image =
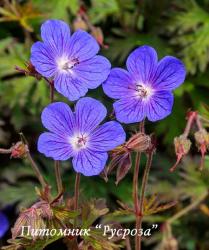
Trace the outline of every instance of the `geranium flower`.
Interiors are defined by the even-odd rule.
[[[140,122],[147,117],[149,121],[155,121],[163,119],[171,113],[174,99],[172,92],[175,88],[179,87],[184,81],[186,73],[185,68],[182,62],[176,58],[171,56],[166,56],[158,62],[157,53],[152,47],[146,46],[141,46],[132,52],[129,56],[126,63],[127,70],[116,68],[112,69],[108,78],[103,85],[104,92],[110,97],[119,100],[114,103],[114,108],[117,120],[121,122],[128,123]]]
[[[0,212],[0,238],[2,238],[5,234],[9,228],[9,222],[7,218],[4,213]]]
[[[66,23],[60,20],[48,20],[41,25],[41,35],[43,42],[36,42],[31,49],[31,61],[37,72],[45,77],[54,79],[54,84],[57,91],[72,101],[76,100],[85,95],[89,89],[97,88],[101,83],[105,81],[110,71],[111,66],[109,62],[105,57],[97,55],[99,48],[97,41],[89,34],[85,31],[81,30],[76,31],[71,37],[70,32],[70,28]]]
[[[38,150],[46,156],[54,159],[55,160],[67,160],[72,157],[73,158],[72,163],[75,171],[81,173],[86,176],[98,175],[103,169],[108,158],[107,151],[111,150],[125,142],[125,133],[122,127],[118,122],[114,121],[107,122],[102,125],[99,125],[102,120],[106,117],[107,111],[102,103],[92,98],[87,97],[79,99],[75,107],[75,111],[74,113],[66,103],[58,102],[49,105],[43,110],[42,117],[42,122],[45,128],[46,128],[51,132],[45,132],[39,137],[38,144]]]

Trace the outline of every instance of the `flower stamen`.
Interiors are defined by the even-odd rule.
[[[147,99],[153,94],[153,90],[150,86],[141,84],[142,83],[137,83],[136,86],[137,95],[141,98],[143,99]]]
[[[72,146],[74,150],[79,150],[83,149],[87,147],[88,139],[87,135],[76,135],[74,136],[70,138],[69,137],[69,141]]]
[[[67,59],[69,58],[63,57],[58,60],[57,61],[58,68],[60,71],[71,72],[69,71],[75,67],[75,66],[79,64],[79,62],[78,58],[75,58],[71,60]]]

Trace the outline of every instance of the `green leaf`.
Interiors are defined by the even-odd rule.
[[[8,185],[6,184],[1,186],[1,190],[4,194],[4,196],[1,196],[0,199],[1,204],[5,205],[12,204],[18,202],[18,206],[19,210],[23,207],[26,207],[32,204],[36,199],[37,198],[35,192],[34,188],[34,184],[31,182],[23,182],[22,180],[21,184],[16,185],[14,186]]]
[[[68,10],[70,10],[72,14],[76,14],[79,8],[79,0],[70,0],[72,1],[67,0],[63,0],[59,1],[55,0],[50,0],[52,1],[46,1],[44,5],[45,5],[44,8],[47,14],[47,18],[60,19],[67,21],[68,21]],[[35,6],[42,6],[43,2],[42,0],[33,0]]]
[[[73,218],[76,218],[80,213],[77,211],[70,211],[68,210],[64,207],[52,207],[52,211],[53,211],[55,217],[60,220],[63,221],[67,221]]]
[[[34,241],[30,239],[26,239],[24,238],[12,240],[8,240],[8,243],[11,245],[3,247],[2,250],[17,250],[23,247],[26,250],[39,250],[43,249],[50,244],[63,237],[57,235],[52,238],[43,239],[39,239],[35,241]]]
[[[82,228],[89,228],[93,223],[95,221],[100,217],[108,213],[109,209],[106,207],[105,200],[103,199],[99,199],[97,200],[92,200],[83,204],[82,205],[82,210],[81,214],[82,220]]]
[[[183,59],[186,65],[187,69],[191,74],[195,74],[199,69],[202,73],[205,71],[209,61],[208,55],[209,49],[209,35],[208,31],[209,27],[209,14],[202,8],[193,0],[188,0],[183,3],[185,4],[180,4],[180,6],[183,10],[173,14],[170,21],[168,25],[168,30],[175,35],[171,39],[171,43],[175,45],[180,46],[179,54]]]
[[[118,4],[116,0],[108,0],[110,1],[102,0],[98,1],[96,0],[91,0],[92,8],[90,8],[89,13],[90,18],[93,23],[97,23],[102,20],[104,21],[109,15],[113,15],[118,14],[119,10],[119,8]]]

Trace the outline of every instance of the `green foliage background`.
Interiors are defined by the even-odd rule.
[[[208,189],[209,165],[209,158],[206,158],[205,171],[202,176],[194,170],[198,165],[198,152],[194,150],[191,155],[182,165],[183,178],[178,172],[171,175],[168,170],[175,161],[174,157],[173,138],[181,134],[184,128],[186,112],[190,109],[197,110],[208,118],[208,114],[204,104],[208,104],[209,94],[209,0],[137,0],[89,0],[84,2],[90,22],[102,29],[104,36],[104,42],[109,47],[101,49],[101,54],[105,55],[111,62],[113,66],[125,66],[125,61],[129,53],[138,46],[145,44],[153,46],[157,51],[160,58],[168,54],[175,56],[183,60],[187,69],[187,77],[185,82],[175,93],[175,102],[172,115],[162,121],[153,124],[147,123],[147,131],[150,133],[154,131],[158,139],[158,151],[154,159],[153,168],[151,172],[149,193],[157,192],[163,195],[168,200],[180,200],[179,205],[172,211],[148,218],[146,223],[162,222],[193,200],[197,199],[202,193]],[[0,147],[8,147],[19,139],[18,133],[23,131],[29,143],[34,156],[40,165],[51,185],[55,185],[55,180],[52,161],[39,154],[36,149],[36,142],[39,135],[43,130],[40,120],[41,109],[49,103],[49,87],[43,80],[38,81],[31,77],[22,75],[15,70],[15,66],[24,67],[25,62],[29,61],[31,44],[40,38],[40,26],[43,21],[50,18],[57,19],[62,19],[69,23],[72,29],[81,2],[77,0],[32,0],[33,9],[42,15],[29,18],[23,24],[16,20],[8,20],[0,23]],[[0,207],[17,202],[17,210],[30,205],[35,199],[34,185],[38,185],[35,179],[27,161],[16,160],[10,161],[7,156],[0,156],[1,163],[0,172]],[[197,209],[174,224],[174,234],[179,243],[179,248],[191,250],[200,249],[209,249],[208,215]],[[83,200],[92,197],[105,197],[112,210],[117,206],[115,200],[131,203],[131,192],[132,172],[116,187],[114,183],[115,178],[114,174],[107,184],[100,178],[82,178]],[[62,163],[63,176],[66,189],[69,195],[73,194],[74,173],[69,162]],[[112,109],[112,100],[108,99],[100,89],[91,91],[87,94],[103,101],[111,112]],[[163,233],[159,232],[147,240],[147,249],[154,249],[154,245],[159,248]],[[129,226],[133,224],[133,217],[118,218]],[[74,105],[56,93],[55,100],[63,100],[71,105]],[[135,125],[126,127],[129,135],[134,131]],[[22,6],[29,1],[16,1]],[[6,1],[0,1],[0,7],[3,8]],[[4,14],[1,9],[0,22]]]

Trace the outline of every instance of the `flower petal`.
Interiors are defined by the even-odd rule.
[[[2,238],[5,234],[9,228],[9,222],[6,216],[1,212],[0,213],[0,238]]]
[[[115,102],[113,106],[115,111],[117,120],[126,124],[138,122],[142,121],[145,117],[146,113],[145,112],[145,107],[144,103],[141,99],[137,98],[125,98],[127,99],[123,98],[125,99],[121,99]]]
[[[148,104],[147,102],[147,106],[146,108],[147,112],[147,116],[148,120],[153,121],[153,122],[156,121],[160,120],[164,118],[170,114],[172,110],[174,99],[173,95],[171,92],[165,91],[157,91],[150,99]]]
[[[66,97],[71,101],[74,101],[85,95],[88,91],[88,88],[81,82],[76,78],[74,78],[71,74],[65,73],[61,73],[56,76],[54,81],[55,85],[55,89],[61,94]]]
[[[91,148],[97,151],[109,151],[122,144],[125,142],[126,136],[125,132],[123,128],[119,123],[114,121],[110,121],[98,127],[91,135],[90,144],[90,148]]]
[[[107,79],[103,84],[103,89],[105,93],[105,94],[111,98],[120,99],[126,97],[134,96],[135,92],[136,85],[133,80],[128,71],[119,68],[115,68],[111,70],[109,75]]]
[[[110,71],[111,65],[110,63],[105,57],[101,56],[96,56],[88,60],[83,61],[77,65],[73,68],[73,72],[75,73],[77,79],[84,84],[86,84],[88,88],[92,89],[96,88],[107,79],[108,75]]]
[[[79,132],[89,132],[93,131],[106,116],[107,115],[107,111],[104,105],[99,101],[89,97],[84,97],[86,98],[81,98],[77,103],[75,109],[76,122],[78,129],[79,127]]]
[[[90,176],[99,175],[104,168],[107,160],[108,158],[108,154],[105,152],[100,152],[89,150],[81,150],[73,159],[73,166],[75,171],[79,173],[81,173],[86,176]]]
[[[56,67],[54,51],[49,47],[44,44],[45,43],[39,42],[35,42],[37,43],[34,43],[31,49],[31,56],[30,60],[37,72],[46,77],[51,77],[55,74],[56,70]]]
[[[68,105],[64,103],[60,102],[56,102],[49,105],[44,109],[41,116],[42,122],[45,128],[49,129],[48,130],[57,134],[66,135],[70,135],[73,133],[73,129],[75,126],[75,118],[73,113]]]
[[[41,154],[42,152],[46,157],[50,157],[54,159],[55,160],[66,160],[73,156],[73,150],[70,144],[67,140],[67,136],[63,136],[59,135],[49,132],[44,132],[46,133],[41,134],[38,140],[38,150]]]
[[[68,51],[69,51],[70,35],[70,29],[68,25],[64,22],[60,20],[48,20],[42,24],[41,29],[41,36],[45,44],[48,46],[58,54],[56,55],[62,55]]]
[[[152,79],[153,86],[159,90],[166,90],[170,91],[176,88],[182,84],[184,82],[186,74],[186,70],[184,64],[178,59],[174,57],[170,56],[166,56],[158,63],[157,70]]]
[[[150,80],[152,76],[156,69],[157,64],[157,60],[158,60],[156,51],[151,47],[149,46],[141,46],[132,52],[129,56],[126,63],[127,68],[130,73],[134,76],[136,80],[145,84],[150,82]]]
[[[70,40],[69,49],[69,54],[72,59],[78,58],[79,62],[90,59],[91,58],[97,54],[99,50],[99,46],[96,40],[93,36],[89,34],[85,31],[81,30],[76,30],[78,31],[74,32]]]

